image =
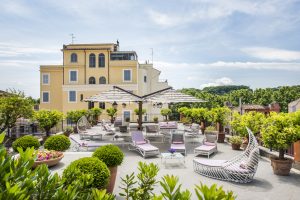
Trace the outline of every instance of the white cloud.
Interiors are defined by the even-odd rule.
[[[231,85],[233,84],[233,80],[227,77],[223,77],[221,78],[215,80],[215,81],[208,83],[202,84],[200,85],[200,89],[202,89],[206,87],[214,86],[218,86]]]
[[[289,50],[279,49],[264,47],[250,47],[248,48],[243,48],[242,51],[253,57],[260,58],[258,59],[272,60],[287,61],[291,61],[300,60],[300,51],[293,51]]]
[[[193,5],[189,9],[178,10],[170,12],[157,11],[152,9],[148,11],[148,15],[153,22],[159,25],[166,27],[170,27],[198,21],[213,20],[222,18],[227,17],[231,15],[236,12],[238,12],[250,15],[267,15],[276,14],[279,12],[279,8],[284,7],[283,2],[277,0],[273,1],[266,1],[256,0],[258,1],[250,0],[246,0],[242,1],[238,0],[218,0],[214,1],[208,0],[199,0],[195,1],[192,1]]]
[[[22,45],[18,45],[9,43],[1,43],[0,41],[0,57],[11,57],[23,55],[42,54],[47,54],[52,53],[50,54],[55,54],[59,53],[58,49],[54,47],[49,47],[45,48],[39,47],[31,47]]]

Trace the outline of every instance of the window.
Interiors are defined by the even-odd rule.
[[[88,109],[90,109],[94,108],[94,102],[88,102]]]
[[[46,73],[48,74],[42,74],[42,84],[45,85],[49,85],[50,81],[50,77],[49,79],[50,75],[51,74]]]
[[[76,102],[76,91],[69,91],[69,102]]]
[[[131,112],[129,111],[123,111],[123,121],[127,121],[126,120],[128,117],[130,122],[130,120]]]
[[[89,84],[96,84],[96,81],[94,77],[90,77],[89,80]]]
[[[71,56],[71,61],[72,63],[76,63],[77,61],[77,54],[76,53],[72,53]]]
[[[99,102],[99,108],[104,109],[105,109],[105,102]]]
[[[102,76],[102,77],[99,78],[99,84],[106,84],[106,78]]]
[[[123,81],[126,82],[131,82],[131,70],[124,70],[123,73]]]
[[[50,101],[50,99],[49,92],[42,92],[42,102],[45,103],[49,103]]]
[[[69,77],[70,75],[69,80],[71,82],[77,82],[77,70],[75,71],[74,69],[73,71],[69,71]]]
[[[147,80],[147,76],[144,76],[144,81],[146,84]]]
[[[99,53],[98,62],[99,67],[105,67],[105,58],[104,54],[101,53],[100,55]]]
[[[96,60],[95,53],[94,55],[93,53],[89,55],[89,67],[95,67],[96,65]]]

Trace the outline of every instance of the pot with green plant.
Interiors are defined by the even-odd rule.
[[[229,140],[230,144],[231,143],[233,151],[234,150],[240,150],[241,145],[243,141],[242,138],[243,137],[237,136],[232,136]]]
[[[154,123],[158,123],[158,117],[154,117],[153,119]]]
[[[215,126],[207,126],[205,130],[205,134],[213,134],[217,135],[218,133],[218,132]]]
[[[218,143],[224,143],[225,136],[224,129],[224,125],[227,124],[230,112],[231,112],[229,108],[225,107],[216,107],[218,108],[214,108],[209,112],[211,120],[217,124],[218,134]]]
[[[114,119],[115,119],[117,113],[117,109],[112,107],[107,109],[106,110],[107,114],[110,118],[111,116],[111,123],[113,124],[114,123]]]
[[[110,193],[112,193],[114,188],[117,172],[117,167],[122,164],[124,158],[124,154],[118,146],[112,145],[106,145],[96,149],[92,156],[97,158],[101,160],[101,161],[105,163],[110,171],[110,179],[107,187],[107,191]]]
[[[276,113],[271,113],[269,117],[265,121],[265,122],[261,131],[262,135],[262,139],[266,147],[271,148],[279,152],[279,157],[271,157],[271,165],[273,169],[274,174],[279,175],[289,175],[290,170],[292,166],[293,160],[285,158],[285,150],[289,148],[292,144],[298,140],[300,134],[298,128],[294,124],[292,119],[291,114],[283,113],[278,114]]]
[[[206,108],[192,108],[191,115],[193,119],[193,121],[194,121],[200,124],[200,128],[203,135],[205,132],[205,123],[208,119],[209,117],[208,113],[208,109]]]

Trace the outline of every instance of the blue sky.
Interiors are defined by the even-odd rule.
[[[114,42],[119,38],[121,50],[135,50],[138,54],[140,63],[151,59],[151,48],[154,49],[154,66],[162,71],[160,79],[167,79],[174,88],[192,87],[199,88],[214,85],[243,84],[253,88],[262,87],[275,87],[281,85],[295,85],[300,83],[300,0],[294,0],[166,0],[155,0],[151,1],[133,0],[59,0],[29,0],[25,1],[17,0],[0,0],[0,23],[1,27],[0,36],[0,90],[11,88],[22,90],[28,95],[39,97],[39,65],[48,64],[62,64],[62,54],[60,50],[63,44],[69,44],[71,40],[70,33],[75,33],[75,43],[106,43]]]

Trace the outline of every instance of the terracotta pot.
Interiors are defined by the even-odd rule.
[[[294,160],[298,162],[300,162],[300,140],[298,140],[298,141],[294,143]]]
[[[110,179],[106,189],[107,189],[107,192],[112,194],[114,189],[115,182],[117,174],[117,166],[115,167],[109,167],[110,173]]]
[[[240,146],[242,145],[238,144],[233,144],[232,142],[231,146],[232,144],[232,149],[235,150],[240,150]]]
[[[62,153],[61,156],[55,159],[42,161],[35,161],[32,167],[35,168],[39,165],[44,164],[45,164],[49,167],[57,165],[59,162],[64,156]]]
[[[292,167],[293,160],[289,159],[279,160],[279,159],[275,157],[271,157],[270,160],[271,158],[271,165],[273,168],[273,170],[274,174],[284,176],[290,175],[289,174]]]
[[[220,143],[224,143],[225,138],[225,134],[223,133],[218,133],[218,138],[217,142]]]

